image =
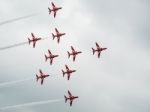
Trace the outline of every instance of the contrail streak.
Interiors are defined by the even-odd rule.
[[[27,42],[20,42],[22,43],[18,43],[16,44],[10,45],[3,47],[0,48],[0,52],[2,50],[4,50],[15,47],[20,46],[27,44],[29,43]]]
[[[26,103],[17,105],[9,106],[4,107],[0,108],[0,110],[3,110],[1,111],[5,110],[18,108],[23,107],[35,106],[49,103],[59,102],[63,100],[64,99],[55,99],[53,100],[48,100],[35,102]]]
[[[0,83],[0,88],[7,87],[11,86],[18,83],[22,83],[26,81],[33,80],[35,78],[28,78],[26,79],[15,81],[8,82]]]
[[[4,47],[0,47],[0,51],[12,48],[24,45],[28,44],[28,41],[24,42],[18,43],[17,44],[9,45]],[[40,39],[43,40],[50,38],[51,37],[46,37],[44,38]]]
[[[35,16],[39,13],[34,13],[36,14],[31,14],[29,15],[16,18],[8,20],[1,22],[0,21],[0,26],[10,23],[24,19]]]

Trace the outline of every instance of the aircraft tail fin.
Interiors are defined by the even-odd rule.
[[[31,42],[30,38],[28,38],[28,42],[30,45]]]
[[[65,74],[64,70],[62,70],[63,76],[63,78]]]
[[[92,47],[93,54],[94,56],[95,51],[94,47],[93,49]]]
[[[55,36],[52,32],[53,41],[55,38]]]
[[[36,76],[36,80],[37,82],[39,78],[37,74]]]
[[[67,102],[67,98],[64,94],[65,102],[66,103]]]
[[[70,55],[69,51],[67,51],[68,55],[68,58],[70,58],[70,57],[71,53]]]
[[[49,13],[50,16],[52,10],[48,7]]]
[[[46,62],[48,58],[45,54],[45,60]]]

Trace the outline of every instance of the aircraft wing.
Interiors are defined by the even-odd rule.
[[[33,33],[30,34],[32,35],[30,36],[35,37]]]
[[[100,48],[99,44],[96,42],[97,49],[98,48]]]
[[[71,107],[73,102],[73,101],[71,99],[70,104]]]
[[[57,37],[57,41],[59,44],[60,40],[60,37]]]
[[[51,58],[50,62],[51,66],[53,62],[53,58]]]
[[[43,84],[44,80],[42,77],[41,82],[41,86]]]
[[[37,42],[33,41],[33,48],[35,48],[36,43]]]
[[[39,70],[40,74],[43,74],[42,70],[40,68]]]
[[[49,50],[48,51],[48,52],[51,56],[51,51]]]
[[[71,92],[68,90],[69,97],[70,96],[72,96]]]
[[[68,78],[69,81],[70,77],[70,75],[69,73],[67,78]]]
[[[54,11],[54,19],[56,16],[56,11]]]
[[[75,51],[72,45],[71,47],[72,51],[75,52]]]
[[[51,2],[52,7],[55,8],[55,6],[53,2]]]
[[[69,68],[66,64],[65,66],[68,71],[69,69]]]
[[[100,58],[101,51],[99,52],[98,53],[98,58]]]
[[[59,32],[57,28],[55,28],[56,33],[58,34]]]
[[[73,55],[73,61],[75,61],[76,55]]]

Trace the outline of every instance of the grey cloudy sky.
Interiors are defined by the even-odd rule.
[[[48,39],[38,42],[35,49],[28,45],[21,46],[14,48],[0,51],[0,82],[1,84],[6,82],[34,78],[40,67],[45,73],[54,74],[53,76],[46,79],[43,86],[42,86],[34,80],[29,80],[13,85],[0,87],[0,108],[4,107],[39,101],[59,99],[63,98],[63,95],[66,94],[68,89],[75,95],[79,95],[79,99],[73,102],[73,107],[69,107],[69,104],[65,104],[64,101],[35,106],[16,108],[5,110],[7,112],[39,112],[43,111],[48,112],[52,111],[57,112],[135,112],[149,112],[150,110],[150,61],[150,40],[149,36],[150,22],[150,4],[149,0],[93,0],[89,1],[85,0],[77,0],[73,1],[69,0],[61,0],[63,1],[54,0],[55,4],[64,8],[58,12],[56,19],[48,15],[47,7],[49,6],[51,1],[47,0],[42,1],[40,0],[0,0],[0,22],[23,16],[27,16],[33,14],[37,14],[35,16],[0,26],[0,47],[1,47],[27,41],[27,37],[29,37],[31,32],[32,32],[41,37],[51,37]],[[84,52],[79,56],[74,64],[71,59],[67,60],[67,50],[70,50],[71,45]],[[56,59],[54,64],[51,66],[44,61],[44,54],[47,53],[47,49],[51,49],[55,54],[59,54],[61,56]],[[96,41],[108,49],[101,54],[101,59],[97,59],[97,57],[92,55],[91,47],[95,47],[95,43]],[[69,81],[62,77],[61,71],[64,67],[66,63],[72,68],[77,70]],[[56,26],[61,32],[66,32],[66,36],[60,40],[59,46],[55,41],[52,40],[51,34],[54,30]]]

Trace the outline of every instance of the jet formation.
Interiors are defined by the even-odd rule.
[[[0,49],[6,49],[12,47],[21,45],[29,43],[30,44],[28,45],[33,44],[33,48],[35,48],[37,41],[43,40],[43,38],[37,36],[36,37],[34,33],[31,33],[31,37],[30,39],[29,37],[27,42],[25,42],[13,45],[7,47],[1,48]],[[67,76],[67,80],[69,81],[71,76],[78,70],[70,69],[67,64],[65,66],[65,70],[60,70],[60,73],[61,71],[64,78],[66,74]],[[81,54],[83,52],[81,51],[75,50],[75,49],[71,44],[70,49],[71,47],[71,51],[67,51],[68,56],[68,60],[72,55],[73,61],[74,63],[76,60],[77,55]],[[43,73],[44,72],[40,69],[39,68],[39,73],[34,75],[36,76],[36,79],[37,83],[40,79],[40,84],[43,85],[45,78],[49,77],[51,75]],[[48,50],[48,54],[44,54],[45,58],[45,62],[50,61],[50,65],[52,65],[54,60],[54,58],[59,57],[59,55],[57,54],[53,54],[49,48]],[[100,58],[101,52],[107,49],[108,48],[102,47],[97,43],[99,42],[95,42],[96,46],[96,48],[93,48],[92,46],[92,52],[93,56],[97,51],[97,57]],[[60,41],[60,37],[61,38],[65,35],[67,34],[65,33],[58,32],[60,31],[55,27],[55,33],[52,33],[52,39],[55,40],[53,39],[57,38],[57,42],[59,45]],[[72,94],[68,89],[68,96],[64,95],[65,102],[66,104],[69,99],[70,103],[70,106],[72,106],[74,100],[80,97],[76,96],[72,95]],[[52,8],[48,7],[49,16],[53,11],[54,15],[54,18],[56,18],[57,11],[61,9],[62,9],[62,7],[58,7],[52,2],[51,1]],[[10,20],[3,23],[1,23],[1,25],[6,23],[7,22],[11,22]],[[17,20],[15,19],[11,21],[15,21]],[[18,20],[21,19],[23,18],[18,18]]]
[[[68,59],[72,56],[73,60],[73,62],[75,62],[77,55],[81,54],[82,52],[83,51],[78,51],[72,46],[70,46],[71,50],[72,51],[67,51]],[[66,63],[65,68],[65,70],[61,69],[63,77],[66,75],[67,75],[67,80],[70,80],[71,75],[75,72],[76,72],[76,70],[70,69]],[[48,49],[48,54],[44,54],[45,58],[45,62],[49,60],[48,59],[50,60],[50,65],[54,64],[53,63],[53,59],[57,57],[59,57],[59,55],[53,54],[52,53],[50,49]],[[93,56],[97,51],[98,55],[98,58],[100,58],[101,52],[107,49],[108,48],[104,48],[99,45],[98,42],[95,42],[96,46],[96,48],[93,48],[92,46],[92,52]],[[61,33],[56,27],[55,29],[55,33],[52,33],[52,39],[55,40],[53,39],[57,38],[57,43],[60,43],[60,38],[65,35],[67,34],[65,33]],[[58,7],[52,2],[51,1],[52,8],[48,7],[49,15],[53,12],[54,14],[54,19],[56,16],[56,14],[58,10],[62,9],[62,7]],[[39,81],[37,80],[41,79],[41,86],[43,83],[45,78],[51,76],[47,74],[44,74],[41,69],[39,69],[39,73],[41,74],[37,75],[36,73],[36,80]],[[70,103],[70,106],[72,106],[73,100],[78,98],[78,96],[73,96],[69,90],[68,91],[68,96],[64,95],[65,101],[66,103],[69,99]],[[33,48],[35,48],[36,42],[42,39],[43,38],[37,37],[32,33],[31,34],[32,38],[30,38],[32,39],[28,38],[29,45],[32,41],[33,43]]]

